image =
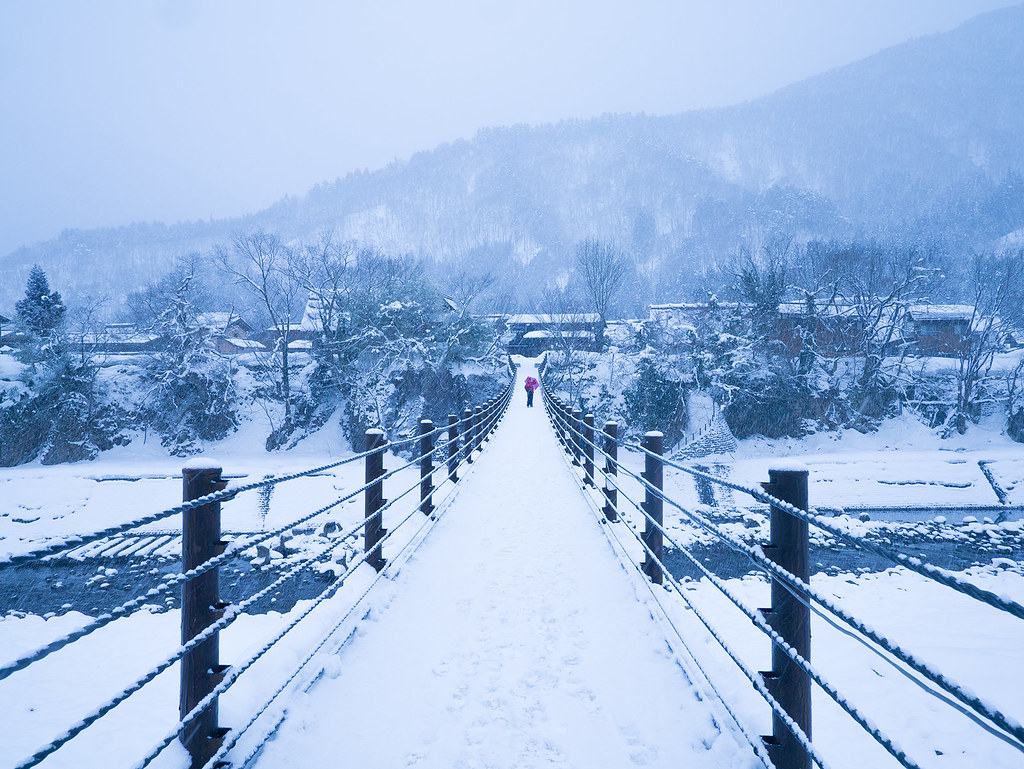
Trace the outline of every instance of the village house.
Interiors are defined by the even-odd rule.
[[[965,305],[913,304],[907,310],[905,318],[904,335],[913,345],[915,353],[922,356],[947,356],[954,355],[962,348],[964,341],[974,332],[978,319],[973,306]]]
[[[232,355],[241,353],[262,351],[266,349],[264,345],[253,337],[255,331],[251,325],[242,318],[232,312],[208,312],[197,315],[197,322],[201,329],[210,334],[210,338],[216,351],[222,354]]]
[[[857,349],[857,341],[865,334],[865,324],[855,305],[848,303],[832,303],[812,308],[802,302],[781,302],[772,321],[772,336],[783,344],[791,354],[797,355],[805,340],[812,334],[817,350],[836,355],[852,353]],[[901,333],[903,340],[908,343],[915,354],[923,356],[944,356],[955,355],[967,337],[976,330],[977,322],[973,306],[919,303],[907,306]],[[744,309],[746,305],[714,302],[659,304],[650,306],[649,322],[676,332],[694,330],[714,311]],[[1012,347],[1018,338],[1009,332],[1001,342]]]
[[[534,357],[544,351],[560,345],[568,345],[577,350],[596,351],[596,335],[600,326],[600,316],[596,314],[520,314],[511,316],[507,322],[507,327],[512,337],[508,347],[508,353]]]

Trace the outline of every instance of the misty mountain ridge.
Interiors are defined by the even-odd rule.
[[[445,144],[374,172],[357,172],[243,218],[66,231],[57,238],[17,250],[0,261],[7,279],[0,288],[0,309],[13,306],[32,264],[39,263],[64,295],[110,296],[114,301],[162,276],[179,256],[227,241],[236,232],[263,226],[288,240],[313,238],[322,229],[385,250],[472,269],[483,263],[521,286],[542,286],[564,272],[577,241],[590,237],[616,242],[633,255],[656,300],[680,299],[698,277],[742,244],[754,247],[775,232],[801,240],[861,238],[928,246],[955,254],[1021,244],[1024,221],[1024,103],[1024,5],[977,16],[951,32],[920,38],[741,105],[669,116],[613,115],[552,125],[483,129],[472,139]],[[520,294],[523,305],[536,298]]]

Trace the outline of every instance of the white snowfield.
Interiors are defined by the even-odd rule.
[[[566,468],[540,402],[528,410],[521,386],[505,419],[452,504],[414,556],[399,572],[387,606],[378,604],[340,653],[336,669],[290,705],[287,720],[256,762],[260,768],[341,765],[373,767],[713,767],[720,769],[762,766],[742,736],[728,729],[720,704],[699,694],[667,647],[664,632],[644,606]],[[522,367],[519,380],[536,372]]]

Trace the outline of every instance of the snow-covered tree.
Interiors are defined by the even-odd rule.
[[[36,264],[31,270],[26,284],[25,297],[15,304],[18,319],[27,330],[40,337],[47,337],[58,329],[63,321],[66,313],[66,308],[59,292],[51,290],[45,271]]]
[[[217,354],[213,347],[208,329],[198,322],[198,303],[203,295],[195,279],[194,262],[187,259],[181,262],[173,273],[135,300],[152,317],[148,328],[159,337],[159,349],[151,355],[145,366],[144,380],[150,387],[137,415],[146,427],[154,429],[160,434],[162,444],[177,454],[189,453],[200,441],[222,439],[237,426],[237,393],[230,359]]]

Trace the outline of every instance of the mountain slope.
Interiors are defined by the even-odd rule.
[[[742,242],[754,246],[770,232],[783,232],[799,239],[868,237],[927,243],[948,250],[985,248],[1024,226],[1024,142],[1024,103],[1024,5],[979,16],[949,33],[922,38],[796,84],[758,100],[728,108],[662,117],[629,114],[536,127],[484,129],[473,140],[450,143],[371,173],[355,173],[244,219],[65,232],[60,238],[14,252],[0,263],[6,275],[22,276],[36,262],[71,296],[78,292],[116,296],[158,276],[176,256],[226,240],[232,232],[256,226],[277,230],[287,238],[306,238],[324,228],[384,249],[449,262],[485,262],[526,284],[551,282],[564,269],[574,243],[587,236],[613,240],[628,248],[660,298],[675,298],[703,271]],[[22,281],[14,280],[0,290],[0,307],[12,304]]]

